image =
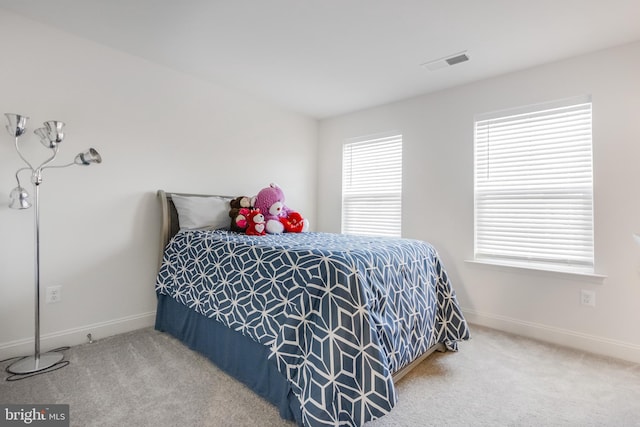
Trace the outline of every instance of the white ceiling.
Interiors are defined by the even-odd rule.
[[[216,83],[235,87],[307,115],[324,118],[429,92],[640,39],[640,0],[156,0],[0,0],[0,7],[117,49]],[[430,72],[419,64],[466,50],[471,59],[467,63]]]

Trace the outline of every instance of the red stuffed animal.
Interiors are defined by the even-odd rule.
[[[247,227],[245,233],[248,235],[254,235],[258,236],[266,234],[265,227],[265,220],[264,216],[259,209],[253,209],[248,213],[247,220]]]
[[[290,211],[287,217],[280,217],[280,221],[284,226],[284,230],[287,232],[299,233],[303,231],[305,225],[305,221],[301,214],[294,211]]]

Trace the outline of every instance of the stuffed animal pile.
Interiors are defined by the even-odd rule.
[[[244,196],[237,197],[230,202],[231,208],[229,215],[231,219],[230,230],[253,235],[278,234],[286,232],[291,233],[307,232],[309,228],[309,221],[298,212],[286,207],[284,194],[281,188],[274,183],[259,191],[257,195],[251,198]]]

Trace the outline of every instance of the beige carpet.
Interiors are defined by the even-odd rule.
[[[460,344],[460,352],[435,354],[398,383],[400,402],[389,415],[368,424],[370,427],[407,426],[640,426],[640,365],[598,357],[474,326],[471,340]],[[65,352],[70,365],[58,371],[15,382],[0,381],[0,403],[65,403],[70,405],[71,426],[294,426],[280,419],[275,408],[220,371],[206,359],[188,349],[171,337],[149,328],[71,348]]]

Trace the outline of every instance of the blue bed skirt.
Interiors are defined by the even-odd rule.
[[[159,294],[158,299],[155,329],[168,333],[176,338],[193,350],[200,352],[211,360],[221,369],[246,385],[259,395],[277,407],[282,418],[296,421],[297,425],[302,425],[300,404],[285,377],[279,372],[273,359],[268,359],[269,349],[263,345],[223,325],[192,310],[168,296]]]

